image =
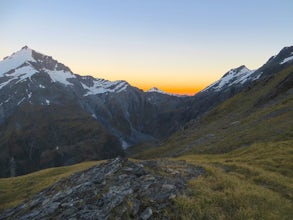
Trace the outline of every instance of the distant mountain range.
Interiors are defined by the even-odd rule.
[[[194,96],[179,96],[167,93],[155,88],[145,92],[132,86],[125,81],[111,81],[75,74],[66,66],[50,57],[37,52],[25,46],[21,50],[4,59],[0,64],[0,177],[7,177],[15,174],[19,175],[48,167],[58,166],[75,163],[86,160],[109,158],[124,154],[127,147],[148,142],[155,144],[169,136],[179,129],[183,129],[191,120],[195,120],[221,103],[240,92],[250,88],[260,81],[266,80],[275,74],[293,64],[293,47],[287,47],[281,50],[279,54],[271,58],[259,69],[252,71],[243,66],[230,70],[222,78]]]
[[[278,143],[289,143],[288,147],[292,145],[293,129],[293,62],[293,47],[286,47],[279,54],[270,58],[268,62],[258,69],[254,71],[249,70],[244,66],[229,71],[219,80],[211,85],[194,97],[200,103],[208,109],[208,103],[211,107],[202,114],[192,119],[176,132],[171,135],[157,146],[142,146],[143,150],[132,147],[129,149],[133,157],[143,158],[166,157],[174,157],[186,155],[207,154],[215,154],[230,153],[237,149],[250,152],[252,147],[255,151],[250,153],[256,158],[259,158],[257,146],[266,146],[261,150],[265,150],[267,146],[278,146]],[[285,159],[290,158],[291,155],[285,155]],[[269,157],[265,159],[272,160]]]

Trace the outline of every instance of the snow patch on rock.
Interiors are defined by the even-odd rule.
[[[158,93],[166,95],[180,97],[184,97],[181,95],[175,94],[166,92],[161,90],[156,87],[154,87],[146,91],[148,93]]]
[[[27,98],[24,97],[16,104],[19,105]]]
[[[53,82],[59,82],[67,86],[69,85],[73,85],[72,83],[67,80],[71,78],[75,78],[77,77],[70,72],[61,70],[55,70],[53,71],[49,70],[45,70],[48,74]]]
[[[83,83],[82,84],[83,88],[87,90],[88,90],[86,94],[84,96],[100,94],[105,93],[110,93],[114,92],[119,93],[125,90],[126,90],[129,85],[127,82],[121,80],[112,82],[107,80],[101,79],[94,79],[93,84],[93,86],[88,86]]]
[[[37,72],[33,67],[29,66],[25,66],[14,70],[14,72],[10,73],[11,74],[6,73],[2,76],[8,77],[9,79],[1,84],[0,85],[0,89],[1,89],[6,85],[10,83],[11,81],[16,80],[18,80],[14,83],[16,83],[20,82],[28,78],[30,79],[32,75],[33,75]]]
[[[292,60],[293,60],[293,56],[291,56],[286,58],[281,62],[280,63],[281,65],[286,63]],[[291,54],[292,54],[292,53],[291,52]]]

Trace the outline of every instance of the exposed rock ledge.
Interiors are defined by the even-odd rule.
[[[134,162],[121,158],[117,158],[95,166],[84,172],[77,173],[66,179],[59,181],[52,186],[36,195],[32,200],[26,201],[18,206],[3,213],[0,217],[0,219],[105,219],[169,219],[168,210],[172,209],[172,201],[178,194],[183,193],[186,187],[187,180],[196,177],[204,172],[202,168],[190,165],[183,161],[159,160],[154,160]]]

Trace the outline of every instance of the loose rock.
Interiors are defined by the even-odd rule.
[[[149,207],[147,208],[146,208],[140,216],[142,220],[146,220],[150,218],[153,213],[151,208]]]

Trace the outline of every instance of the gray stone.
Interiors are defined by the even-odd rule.
[[[147,174],[147,172],[142,168],[140,167],[136,169],[132,172],[136,175],[135,176],[139,177]]]
[[[132,211],[132,215],[135,216],[136,216],[139,211],[140,205],[140,201],[136,199],[133,200]]]
[[[162,189],[167,190],[173,190],[177,187],[171,184],[163,184],[162,187]]]
[[[54,202],[52,203],[48,206],[43,208],[45,208],[45,212],[48,216],[49,215],[55,212],[58,208],[60,204],[59,202]]]
[[[62,215],[65,216],[70,216],[77,212],[77,209],[72,207],[70,208],[68,208],[63,211],[62,210]]]
[[[142,220],[146,220],[150,218],[152,216],[153,212],[151,208],[149,207],[148,207],[141,213],[140,217]]]
[[[176,198],[176,194],[174,194],[172,193],[169,197],[169,199],[173,199]]]
[[[27,215],[21,217],[21,219],[33,219],[37,217],[41,212],[41,210],[34,210]]]

